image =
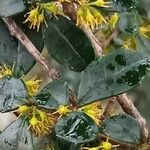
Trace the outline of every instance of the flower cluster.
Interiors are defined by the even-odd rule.
[[[128,37],[124,42],[124,43],[123,47],[127,49],[136,50],[137,48],[136,40],[135,35]],[[145,25],[147,26],[144,25],[142,26],[140,26],[139,29],[139,34],[146,38],[150,39],[150,25]]]
[[[84,150],[113,150],[111,149],[117,147],[120,145],[113,145],[109,142],[109,138],[107,138],[106,141],[102,141],[100,145],[96,147],[88,148],[89,147],[84,147]]]
[[[78,26],[82,26],[83,25],[92,29],[93,29],[98,26],[102,24],[102,23],[106,23],[106,19],[103,16],[100,11],[99,11],[95,8],[92,6],[105,7],[111,7],[109,6],[110,2],[106,2],[103,0],[98,0],[94,2],[89,2],[89,0],[77,0],[77,1],[79,5],[77,11],[77,24]]]
[[[39,136],[40,136],[51,133],[53,127],[56,121],[56,117],[54,117],[54,115],[50,113],[48,113],[43,110],[38,109],[36,106],[30,106],[22,105],[24,106],[20,106],[16,111],[19,115],[19,117],[22,116],[26,116],[28,121],[29,127],[27,128],[32,131],[34,135]]]
[[[24,23],[29,22],[30,24],[30,28],[36,29],[37,27],[37,31],[39,31],[41,24],[45,23],[46,27],[47,25],[45,17],[45,11],[49,11],[49,12],[54,14],[54,15],[58,13],[58,7],[56,3],[52,2],[47,2],[49,3],[39,3],[38,6],[35,7],[31,7],[29,12],[24,16],[26,17],[27,15],[26,21],[25,19]]]
[[[100,123],[100,117],[103,111],[102,106],[101,108],[101,103],[99,102],[96,102],[89,104],[80,108],[79,107],[79,111],[83,111],[85,113],[90,117],[98,124]]]
[[[29,95],[31,96],[35,96],[38,92],[40,87],[40,83],[42,80],[36,78],[38,77],[34,76],[33,78],[27,81],[25,81],[25,84]]]
[[[7,76],[11,76],[9,77],[13,76],[14,66],[11,68],[9,68],[6,64],[2,64],[4,65],[0,66],[0,79],[6,77]]]

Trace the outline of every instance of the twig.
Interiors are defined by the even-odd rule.
[[[126,94],[122,94],[122,95],[116,97],[117,100],[121,106],[124,112],[125,112],[135,118],[138,122],[140,126],[141,130],[141,142],[144,143],[147,141],[148,133],[149,132],[146,124],[146,120],[141,116],[137,109],[132,102],[128,97]]]
[[[26,49],[34,58],[36,60],[42,65],[43,69],[47,72],[49,76],[52,80],[57,79],[60,77],[60,73],[54,68],[50,67],[49,63],[48,62],[37,49],[29,39],[23,32],[11,17],[10,17],[3,18],[4,21],[10,31],[11,35],[17,38],[22,44]],[[70,95],[69,96],[69,100],[71,104],[75,107],[77,105],[76,101],[76,97],[72,91],[70,89],[69,91]]]
[[[124,95],[121,95],[116,98],[124,111],[135,118],[136,118],[140,126],[141,130],[141,142],[146,142],[148,134],[148,130],[147,128],[145,119],[140,115],[138,111],[135,107],[131,99],[130,99],[125,95],[127,94],[122,94]],[[91,41],[92,45],[94,46],[95,50],[97,56],[102,56],[103,54],[103,48],[107,47],[110,43],[114,37],[118,35],[118,31],[119,30],[115,29],[102,46],[99,41],[98,41],[90,29],[83,27],[82,28],[87,35]],[[70,7],[70,5],[66,3],[65,8],[63,3],[64,12],[67,16],[68,15],[73,22],[76,22],[75,9],[72,3]],[[109,106],[105,109],[104,113],[106,113],[106,117],[110,106]]]
[[[3,18],[4,21],[8,28],[9,28],[11,35],[17,38],[27,50],[40,64],[41,62],[41,64],[43,68],[48,74],[51,79],[55,79],[59,78],[60,74],[55,68],[50,67],[48,62],[41,54],[29,39],[23,32],[11,17],[10,17]]]
[[[113,106],[116,99],[113,97],[109,99],[106,107],[100,119],[100,120],[104,120],[105,119],[109,116],[112,109],[112,105]]]
[[[101,44],[97,39],[91,30],[91,29],[84,26],[79,27],[84,31],[90,40],[95,51],[96,55],[97,56],[101,56],[103,55],[103,51],[101,45]],[[77,16],[76,15],[76,11],[74,7],[75,7],[73,3],[63,2],[62,4],[64,13],[68,16],[69,16],[69,17],[71,20],[72,21],[75,23],[76,23]]]
[[[115,29],[107,39],[104,40],[106,41],[103,41],[102,47],[105,48],[108,46],[109,46],[109,45],[115,36],[116,37],[118,34],[118,29]]]

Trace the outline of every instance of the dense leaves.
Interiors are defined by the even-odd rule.
[[[125,12],[137,11],[137,9],[139,6],[140,0],[113,0],[112,6],[113,4],[112,10],[116,11]]]
[[[92,62],[86,69],[82,74],[82,77],[79,89],[78,95],[79,99],[79,103],[84,104],[90,103],[94,101],[99,99],[101,100],[111,96],[117,95],[121,93],[125,92],[131,89],[141,83],[145,78],[148,69],[150,65],[149,58],[142,53],[138,52],[128,51],[129,50],[120,49],[104,57]]]
[[[31,144],[32,146],[30,139],[30,134],[28,130],[27,129],[27,125],[20,119],[17,120],[7,127],[0,135],[0,145],[1,150],[12,150],[23,149],[21,148],[25,149],[25,147],[30,146],[27,148],[31,149]]]
[[[70,113],[69,116],[63,117],[59,120],[55,127],[56,135],[59,138],[72,143],[76,144],[88,142],[94,140],[96,137],[98,132],[98,128],[94,121],[88,116],[85,114],[81,112],[72,112],[74,113]]]
[[[0,111],[9,111],[16,108],[20,105],[24,103],[25,103],[26,100],[25,100],[28,95],[27,96],[27,91],[23,82],[22,81],[22,80],[14,78],[4,78],[0,80]]]
[[[121,16],[119,22],[119,28],[123,33],[128,35],[132,35],[136,33],[138,29],[137,16],[137,14],[131,13],[125,13],[121,14]]]
[[[1,16],[5,17],[14,15],[21,12],[25,10],[25,6],[23,0],[0,0],[0,16]]]
[[[57,20],[54,16],[52,19],[48,18],[47,21],[48,27],[44,26],[43,27],[43,36],[45,44],[49,52],[49,54],[61,64],[65,66],[67,68],[74,71],[80,71],[84,70],[87,65],[94,59],[94,51],[90,41],[86,36],[84,32],[73,24],[73,23],[64,17],[60,16],[58,16]]]
[[[21,76],[24,74],[25,74],[32,68],[35,63],[35,61],[31,55],[28,52],[24,46],[22,46],[22,44],[12,37],[9,32],[3,21],[0,18],[0,32],[4,34],[0,34],[0,64],[1,66],[3,62],[4,63],[10,67],[12,67],[15,63],[15,68],[16,76],[20,77]],[[38,49],[40,51],[42,51],[44,45],[43,42],[41,34],[41,32],[36,32],[35,30],[29,29],[27,25],[23,25],[23,21],[20,17],[17,21],[18,23],[24,31],[29,38],[35,45]],[[39,38],[36,38],[37,37]]]
[[[59,80],[54,80],[54,81],[45,86],[41,91],[36,97],[36,102],[43,107],[48,108],[54,109],[58,108],[59,105],[67,105],[69,101],[69,89],[67,83],[63,81]]]
[[[127,142],[133,144],[139,144],[140,140],[140,128],[138,122],[133,118],[125,114],[119,114],[121,115],[116,115],[108,118],[103,122],[99,129],[101,134],[104,134],[109,136],[110,137],[123,142]]]

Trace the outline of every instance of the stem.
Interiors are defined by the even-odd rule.
[[[33,57],[36,60],[42,65],[43,69],[47,72],[49,76],[52,80],[57,79],[60,77],[60,72],[59,72],[54,68],[51,67],[48,62],[37,49],[29,39],[20,28],[11,17],[10,17],[3,18],[4,21],[10,31],[11,35],[17,38],[22,44],[26,49]],[[72,105],[73,106],[75,107],[77,105],[76,98],[73,92],[70,89],[69,94],[70,94],[69,96],[69,100]]]
[[[122,94],[122,95],[116,97],[117,100],[121,106],[124,112],[130,115],[135,118],[138,122],[140,126],[141,132],[141,142],[143,143],[147,142],[148,132],[149,132],[147,127],[145,118],[143,118],[140,114],[137,109],[132,102],[128,97],[126,94]]]
[[[116,97],[117,100],[121,106],[124,111],[125,112],[137,119],[138,122],[140,126],[141,130],[141,142],[145,143],[147,139],[148,133],[147,125],[146,124],[146,120],[143,118],[135,107],[131,99],[130,99],[125,95],[127,94],[123,94],[121,95]],[[109,37],[105,40],[104,44],[100,44],[100,43],[96,38],[92,31],[90,29],[83,27],[82,28],[87,35],[91,41],[92,44],[95,49],[97,57],[98,56],[103,56],[103,48],[107,47],[110,43],[112,40],[114,36],[115,38],[118,34],[118,30],[116,28]],[[71,2],[71,6],[70,7],[69,3],[64,3],[66,4],[63,4],[64,13],[69,16],[69,17],[72,21],[76,23],[77,16],[75,14],[75,8]],[[104,116],[106,114],[107,117],[110,108],[112,107],[113,103],[114,102],[110,101],[107,106],[104,112]]]
[[[11,35],[17,38],[27,50],[35,59],[36,60],[41,64],[43,68],[48,74],[51,79],[55,79],[59,78],[60,74],[55,68],[50,67],[48,62],[41,54],[29,39],[23,32],[11,17],[7,17],[2,19],[4,20],[4,21],[10,31]]]
[[[109,99],[106,107],[100,119],[101,120],[105,120],[110,114],[113,106],[116,99],[113,97]]]

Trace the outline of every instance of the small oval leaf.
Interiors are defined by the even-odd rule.
[[[145,78],[147,74],[147,70],[148,70],[150,66],[150,62],[148,57],[144,54],[140,52],[135,52],[123,49],[120,49],[104,57],[92,62],[86,69],[82,74],[81,81],[78,93],[79,103],[83,105],[90,103],[96,100],[100,100],[123,93],[135,87],[144,81]]]
[[[140,140],[140,128],[138,122],[133,118],[128,115],[124,114],[122,114],[118,115],[112,116],[106,119],[102,124],[99,129],[100,133],[103,134],[104,134],[110,137],[120,141],[129,143],[134,144],[139,144]]]
[[[66,117],[62,117],[58,122],[55,127],[56,135],[59,138],[66,141],[76,144],[84,143],[89,142],[93,140],[97,137],[98,129],[98,128],[94,121],[88,116],[82,112],[75,112],[71,113],[67,116]]]
[[[62,16],[58,16],[58,18],[52,17],[54,18],[48,18],[47,21],[48,27],[44,26],[43,27],[43,37],[44,41],[49,53],[54,59],[67,68],[71,70],[79,72],[85,69],[85,68],[90,62],[94,60],[95,57],[94,50],[90,41],[82,30],[75,26],[75,24],[70,21],[66,18]]]

